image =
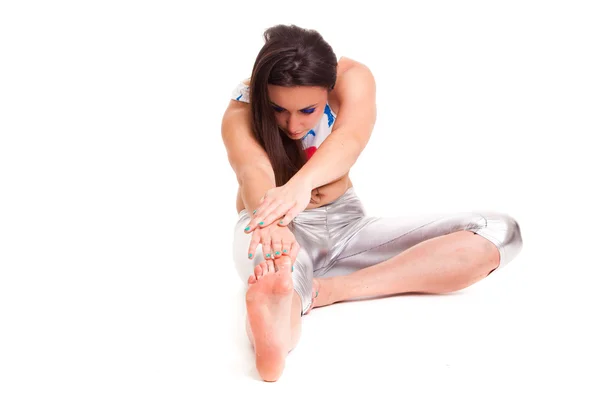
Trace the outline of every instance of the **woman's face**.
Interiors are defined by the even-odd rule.
[[[328,99],[328,92],[325,88],[313,86],[306,86],[286,87],[274,85],[268,85],[268,94],[272,109],[274,110],[278,126],[292,139],[297,140],[302,139],[310,129],[314,128],[324,113],[324,109]]]

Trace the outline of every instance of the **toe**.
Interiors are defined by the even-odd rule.
[[[254,275],[250,275],[248,280],[248,284],[252,285],[253,284],[257,282],[256,276]]]
[[[312,294],[313,301],[317,296],[318,298],[318,294],[320,286],[319,282],[317,280],[313,279],[313,283]]]
[[[263,267],[262,269],[263,262],[255,267],[254,272],[256,279],[260,279],[260,278],[263,274]]]
[[[266,263],[266,273],[271,273],[275,272],[275,268],[273,262],[273,260],[267,260]]]

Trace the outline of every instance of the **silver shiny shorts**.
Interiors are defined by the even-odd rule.
[[[298,254],[292,275],[295,290],[301,298],[303,315],[310,307],[312,298],[312,277],[327,277],[347,274],[382,262],[421,242],[440,236],[463,230],[474,232],[489,240],[498,248],[500,255],[500,262],[497,268],[504,266],[514,259],[523,246],[519,224],[514,219],[505,214],[489,212],[473,212],[446,214],[433,214],[422,216],[375,217],[366,215],[364,208],[353,187],[331,204],[301,212],[289,226],[301,248]],[[252,235],[242,231],[251,219],[246,210],[242,210],[235,228],[233,242],[233,256],[235,265],[240,277],[245,284],[257,265],[264,261],[260,243],[253,259],[248,259],[247,254]]]

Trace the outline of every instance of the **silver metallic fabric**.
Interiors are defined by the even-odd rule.
[[[494,212],[471,212],[417,216],[408,216],[385,217],[367,216],[362,203],[352,186],[337,200],[327,205],[301,212],[289,226],[301,247],[292,273],[294,288],[301,298],[303,315],[310,307],[312,298],[312,278],[344,275],[383,262],[419,243],[436,237],[463,230],[470,231],[487,239],[499,249],[500,257],[498,269],[513,260],[522,248],[522,239],[519,225],[513,218],[505,214]],[[247,256],[251,235],[242,231],[251,219],[246,210],[242,210],[235,228],[233,240],[233,259],[239,275],[245,284],[257,265],[264,261],[261,245],[259,244],[254,258],[250,260]]]

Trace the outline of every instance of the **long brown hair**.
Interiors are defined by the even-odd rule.
[[[285,184],[307,161],[300,140],[292,140],[280,130],[268,97],[268,84],[290,87],[297,86],[317,86],[332,90],[335,84],[337,75],[337,58],[331,47],[316,30],[305,29],[292,25],[277,25],[267,29],[264,33],[265,44],[259,52],[253,67],[250,83],[250,92],[253,130],[255,136],[267,153],[274,171],[277,187]]]

